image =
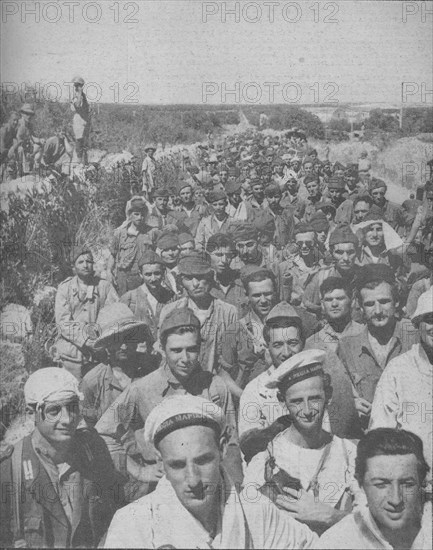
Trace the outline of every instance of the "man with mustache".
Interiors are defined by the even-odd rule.
[[[155,491],[124,508],[115,516],[110,526],[105,543],[105,548],[228,548],[239,549],[262,548],[311,548],[316,541],[316,536],[307,528],[280,511],[264,496],[255,494],[253,499],[245,492],[239,493],[222,465],[227,441],[223,411],[213,402],[199,397],[185,395],[168,398],[154,409],[147,418],[144,433],[147,444],[154,446],[164,469],[165,475],[158,484]]]
[[[386,428],[378,428],[368,433],[358,444],[357,451],[355,475],[359,485],[365,494],[368,506],[360,506],[321,536],[317,548],[328,549],[380,550],[385,549],[412,549],[427,550],[431,548],[432,534],[431,503],[425,499],[423,487],[429,467],[424,458],[422,442],[418,436],[405,430]]]
[[[218,376],[202,369],[199,358],[202,345],[199,320],[190,309],[183,307],[174,309],[163,318],[160,329],[160,343],[165,359],[159,369],[131,383],[103,415],[96,425],[97,430],[105,440],[116,467],[121,471],[126,470],[131,479],[136,481],[137,487],[142,494],[152,491],[163,474],[153,447],[144,442],[141,431],[152,409],[167,397],[177,394],[183,395],[187,394],[200,395],[222,408],[227,423],[229,439],[227,457],[228,468],[236,481],[240,480],[240,459],[234,408],[229,390],[223,380]]]
[[[398,321],[396,315],[398,304],[398,296],[394,273],[390,267],[383,264],[371,264],[360,268],[356,280],[356,287],[366,326],[359,334],[348,336],[342,338],[337,349],[337,354],[342,362],[352,382],[356,405],[361,425],[366,429],[370,416],[372,403],[376,386],[387,364],[394,358],[408,351],[414,343],[418,342],[417,332],[408,320]]]
[[[420,344],[415,344],[406,352],[391,360],[385,369],[376,388],[373,401],[369,429],[384,427],[406,429],[418,435],[423,442],[426,460],[432,468],[432,443],[431,418],[433,361],[433,287],[419,297],[417,307],[411,318],[414,326],[419,330],[420,338]],[[431,472],[429,476],[430,490],[431,495]]]

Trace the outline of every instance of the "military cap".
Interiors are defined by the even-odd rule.
[[[254,225],[249,222],[241,222],[234,225],[232,235],[233,239],[235,243],[243,241],[251,241],[249,240],[258,241],[258,230]]]
[[[138,267],[141,269],[142,266],[148,264],[158,264],[163,266],[165,265],[161,257],[152,250],[147,250],[147,251],[143,253],[140,257],[138,261]]]
[[[194,314],[191,309],[185,307],[180,308],[175,308],[170,311],[163,319],[161,323],[160,334],[161,339],[167,331],[176,329],[182,327],[188,326],[192,326],[200,330],[201,325],[199,320]]]
[[[369,189],[370,192],[378,188],[383,188],[387,189],[387,184],[381,179],[377,178],[373,178],[370,180]]]
[[[323,363],[326,357],[326,351],[317,349],[310,349],[299,352],[285,361],[277,368],[273,372],[265,382],[266,388],[275,388],[283,383],[286,388],[308,378],[324,373],[323,368]]]
[[[83,78],[79,76],[75,76],[72,81],[73,84],[79,84],[83,87],[85,82]]]
[[[140,211],[147,210],[147,205],[145,200],[144,197],[138,196],[134,196],[127,202],[126,209],[126,215],[129,215],[131,212],[136,211]]]
[[[178,271],[180,275],[195,275],[199,276],[203,275],[207,275],[213,272],[211,265],[210,257],[208,253],[201,251],[193,251],[180,259],[178,265]]]
[[[185,427],[197,425],[209,427],[213,429],[219,437],[225,432],[225,414],[218,405],[199,396],[189,395],[173,395],[165,399],[151,410],[146,420],[144,430],[144,438],[147,443],[153,444],[156,448],[163,438],[172,432]]]
[[[285,301],[282,301],[272,308],[265,320],[265,325],[270,325],[277,320],[286,318],[293,319],[301,326],[301,319],[299,315],[292,305]]]
[[[229,179],[225,187],[225,190],[227,194],[231,194],[240,192],[241,188],[241,182],[234,179]]]
[[[153,197],[169,197],[169,193],[168,189],[160,187],[153,190],[152,193]]]
[[[308,163],[314,164],[315,163],[315,159],[313,157],[309,156],[308,156],[306,157],[305,157],[303,161],[303,165],[307,164]]]
[[[311,224],[310,223],[301,222],[297,224],[296,224],[294,232],[295,235],[302,233],[310,232],[314,232],[314,230]]]
[[[304,185],[306,185],[311,182],[314,182],[319,183],[317,176],[318,175],[310,174],[312,175],[307,175],[305,176],[303,181],[304,183]]]
[[[337,170],[345,170],[346,168],[343,164],[338,161],[337,160],[334,164],[333,168],[334,172]]]
[[[20,112],[23,113],[31,115],[34,115],[35,113],[35,112],[31,104],[29,103],[24,103],[22,107],[20,108]]]
[[[336,213],[336,208],[331,202],[327,201],[321,201],[315,204],[316,211],[320,211],[324,212],[329,211],[333,213],[334,216]]]
[[[194,237],[189,233],[180,233],[178,237],[179,245],[182,245],[188,242],[194,241]]]
[[[370,209],[363,221],[372,221],[374,220],[383,221],[384,219],[383,213],[381,208],[374,204],[373,204]]]
[[[343,179],[338,177],[332,176],[327,183],[328,190],[329,189],[337,189],[344,190],[345,188],[345,184]]]
[[[343,243],[353,243],[357,248],[359,245],[359,241],[357,237],[350,228],[349,226],[345,225],[344,226],[338,227],[331,233],[329,241],[329,246],[331,246]]]
[[[280,187],[276,184],[271,184],[267,186],[266,185],[264,192],[265,192],[265,196],[270,197],[272,197],[277,196],[282,194]]]
[[[80,256],[85,254],[89,254],[92,256],[92,260],[94,259],[93,258],[92,252],[89,246],[85,244],[81,245],[75,245],[71,248],[70,255],[70,261],[72,265],[74,265],[76,261]]]
[[[369,264],[359,268],[355,281],[355,284],[358,290],[364,288],[366,284],[375,281],[384,281],[393,286],[396,282],[394,273],[391,267],[385,264]]]
[[[223,191],[217,190],[210,192],[209,200],[208,198],[209,203],[212,203],[221,200],[227,200],[227,197],[225,192]]]
[[[180,194],[180,193],[183,188],[190,187],[192,188],[192,183],[186,180],[182,180],[178,182],[176,188],[178,194]]]
[[[156,151],[156,146],[154,144],[150,143],[149,143],[144,146],[144,151],[147,152],[145,151],[151,150]]]
[[[178,235],[175,233],[169,232],[171,233],[166,233],[161,235],[158,239],[156,243],[157,248],[161,250],[166,250],[178,247],[179,245]]]
[[[330,230],[329,229],[330,226],[325,214],[321,211],[317,211],[319,212],[314,213],[310,220],[310,223],[311,227],[317,232]]]

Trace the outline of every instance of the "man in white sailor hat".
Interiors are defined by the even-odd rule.
[[[110,526],[105,543],[105,548],[311,548],[317,538],[310,530],[279,510],[265,496],[239,494],[222,466],[222,458],[226,444],[225,433],[225,415],[217,405],[198,396],[186,395],[177,395],[166,399],[153,409],[147,419],[145,427],[145,439],[154,444],[162,461],[165,475],[158,484],[155,491],[125,507],[116,514]]]

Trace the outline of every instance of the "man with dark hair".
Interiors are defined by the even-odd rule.
[[[389,428],[379,428],[370,432],[358,443],[355,473],[357,480],[367,499],[367,506],[357,507],[352,513],[325,532],[320,539],[318,547],[324,549],[334,548],[338,549],[375,550],[394,548],[425,550],[431,548],[432,533],[431,528],[431,502],[424,503],[423,486],[429,468],[424,458],[422,442],[419,437],[408,431]]]
[[[406,352],[391,360],[386,367],[377,385],[373,401],[369,429],[384,427],[406,429],[416,434],[422,439],[425,451],[425,458],[432,468],[432,438],[431,415],[433,368],[433,287],[419,297],[417,307],[412,316],[412,323],[418,329],[420,337],[420,343],[414,345]],[[431,493],[431,472],[429,480]]]
[[[232,219],[236,219],[239,206],[242,202],[241,193],[241,182],[233,178],[229,178],[229,179],[225,187],[225,191],[227,195],[228,199],[228,204],[226,208],[227,213]]]
[[[167,188],[160,187],[153,190],[151,194],[153,201],[153,205],[150,210],[149,215],[149,219],[157,225],[158,229],[161,230],[168,225],[173,225],[181,231],[189,231],[181,219],[182,217],[180,213],[169,209],[169,200],[170,194]]]
[[[316,206],[322,199],[322,194],[320,188],[320,183],[316,175],[306,175],[304,181],[304,183],[308,193],[308,195],[305,201],[306,204],[304,214],[303,221],[308,223],[316,210]]]
[[[211,265],[215,274],[215,280],[211,292],[212,296],[235,306],[236,306],[240,316],[244,313],[247,306],[247,300],[244,286],[241,281],[239,271],[233,269],[229,266],[236,255],[236,250],[235,245],[230,235],[223,233],[216,233],[209,238],[206,250],[210,257]]]
[[[374,393],[379,379],[390,360],[409,350],[412,345],[418,341],[417,333],[408,320],[397,321],[396,312],[398,305],[398,295],[394,275],[390,267],[383,264],[372,264],[360,268],[356,281],[356,287],[359,294],[359,302],[367,325],[359,334],[343,337],[340,341],[337,352],[353,384],[356,407],[359,415],[361,424],[366,428],[369,420]]]
[[[160,480],[155,491],[124,508],[115,516],[109,530],[105,544],[105,548],[260,548],[279,549],[312,548],[317,537],[307,528],[281,512],[265,497],[252,500],[246,492],[240,492],[226,473],[223,459],[227,443],[224,412],[208,398],[186,395],[175,395],[159,404],[148,416],[144,432],[146,443],[154,448],[164,467],[165,476]]]
[[[373,204],[373,201],[370,195],[360,195],[355,198],[353,202],[353,208],[352,227],[357,224],[362,222],[365,218],[369,212]]]
[[[314,349],[317,348],[323,349],[329,352],[336,352],[341,337],[357,334],[363,329],[363,325],[352,320],[351,315],[352,293],[352,289],[349,283],[342,278],[334,277],[329,277],[320,285],[321,305],[324,322],[324,324],[320,330],[308,338],[306,342],[306,348]]]
[[[333,266],[325,267],[318,271],[307,284],[303,297],[303,302],[306,309],[317,315],[321,313],[321,304],[320,287],[324,280],[331,276],[342,278],[350,284],[353,284],[357,270],[356,261],[359,244],[358,239],[348,226],[342,226],[334,230],[331,234],[329,242],[330,252],[332,256],[334,264]]]
[[[185,296],[165,305],[160,314],[160,324],[172,309],[189,307],[200,320],[202,338],[207,344],[201,347],[200,363],[205,371],[218,372],[220,358],[227,334],[227,328],[238,320],[238,312],[236,307],[213,296],[211,290],[214,284],[214,274],[209,256],[206,252],[195,252],[180,259],[178,266],[178,277],[179,285],[185,290]]]
[[[256,266],[246,266],[241,273],[242,280],[248,300],[249,309],[248,313],[227,329],[227,339],[222,350],[222,369],[229,376],[224,378],[228,384],[233,395],[240,399],[243,390],[248,383],[268,368],[270,361],[266,348],[266,343],[263,338],[264,320],[276,302],[276,290],[275,277],[270,270]]]
[[[97,548],[117,508],[124,504],[123,481],[116,471],[104,442],[93,429],[80,428],[80,401],[82,397],[76,378],[64,369],[51,367],[39,369],[31,374],[25,384],[24,391],[27,413],[34,418],[34,430],[13,446],[1,451],[0,468],[2,496],[0,504],[0,544],[2,548]]]
[[[259,234],[257,228],[252,223],[246,222],[235,222],[232,227],[232,236],[235,243],[238,256],[234,258],[231,267],[239,270],[247,264],[252,264],[267,268],[266,258],[262,252],[259,242]]]
[[[122,472],[125,468],[132,479],[138,481],[142,490],[148,492],[154,488],[156,483],[163,475],[153,447],[144,443],[141,432],[135,433],[138,446],[131,440],[134,432],[142,429],[151,410],[165,398],[175,394],[185,394],[200,395],[218,405],[223,410],[229,428],[230,446],[230,459],[233,465],[231,472],[239,480],[240,464],[235,414],[230,392],[222,379],[211,372],[203,370],[199,359],[202,343],[200,321],[191,310],[185,307],[172,309],[162,320],[160,331],[160,344],[165,356],[165,362],[155,371],[129,385],[104,414],[96,425],[96,429],[104,437],[117,468]]]

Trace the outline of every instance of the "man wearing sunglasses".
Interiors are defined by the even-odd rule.
[[[52,367],[40,369],[29,376],[24,388],[27,413],[34,417],[35,427],[33,432],[2,453],[1,462],[2,498],[0,508],[0,547],[20,547],[35,548],[46,547],[63,548],[80,547],[89,548],[98,546],[117,508],[124,504],[122,483],[115,469],[104,441],[94,430],[77,429],[80,421],[79,402],[83,395],[79,392],[77,379],[65,369]]]

